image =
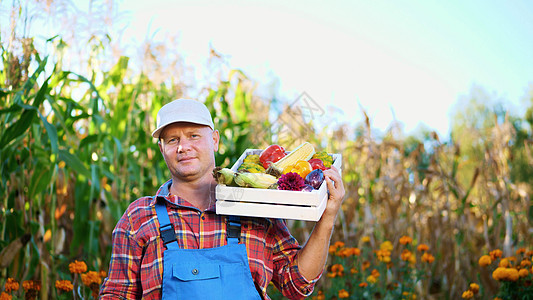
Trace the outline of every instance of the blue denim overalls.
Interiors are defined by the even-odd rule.
[[[227,246],[205,249],[180,249],[176,239],[174,228],[170,222],[163,198],[157,197],[156,206],[156,211],[160,226],[161,237],[167,248],[163,253],[163,268],[162,299],[211,299],[262,299],[254,285],[249,266],[245,244],[239,244],[240,232],[240,218],[232,216],[228,218]]]

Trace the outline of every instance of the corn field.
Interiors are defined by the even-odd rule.
[[[492,274],[477,263],[481,256],[499,248],[505,257],[513,257],[521,247],[533,251],[533,205],[530,198],[533,180],[533,88],[530,97],[530,107],[522,117],[489,108],[481,126],[468,122],[470,114],[464,111],[465,120],[454,127],[449,138],[440,137],[429,129],[423,137],[407,136],[394,126],[385,133],[376,133],[363,109],[352,114],[364,115],[363,122],[354,127],[345,124],[319,129],[306,119],[300,107],[258,96],[255,91],[258,84],[238,70],[217,73],[214,82],[192,89],[180,56],[161,45],[145,43],[138,59],[114,51],[112,56],[106,51],[114,45],[97,34],[85,39],[89,53],[77,62],[84,67],[75,72],[65,67],[69,44],[61,36],[45,41],[52,50],[45,55],[36,48],[35,38],[16,34],[21,18],[14,15],[10,35],[1,35],[0,110],[0,191],[0,291],[15,298],[64,299],[93,297],[108,267],[111,250],[111,232],[129,203],[139,197],[153,194],[169,175],[156,143],[149,134],[154,130],[156,113],[161,106],[178,97],[193,97],[206,103],[221,134],[220,149],[215,161],[221,166],[231,166],[246,148],[263,148],[274,142],[290,149],[304,141],[310,141],[317,149],[342,154],[342,172],[346,194],[331,242],[342,242],[347,247],[368,247],[370,257],[383,241],[390,241],[394,251],[401,248],[401,236],[411,237],[413,245],[426,244],[436,260],[426,269],[425,279],[412,287],[419,299],[459,299],[472,282],[481,285],[480,300],[498,295],[503,283],[493,279]],[[331,255],[322,278],[316,287],[314,297],[347,298],[348,285],[336,286],[326,274],[334,264],[335,255]],[[292,233],[302,244],[310,234],[314,223],[288,220]],[[215,66],[222,58],[213,50],[211,60]],[[532,285],[530,273],[523,283]],[[387,271],[382,271],[380,280],[385,280]],[[61,288],[69,281],[73,288]],[[342,287],[346,294],[337,294]]]

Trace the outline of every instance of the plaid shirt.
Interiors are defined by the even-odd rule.
[[[144,197],[138,199],[131,204],[117,224],[113,232],[113,241],[112,254],[108,276],[101,287],[100,294],[101,299],[113,299],[117,297],[124,299],[161,299],[161,293],[163,269],[163,252],[165,248],[161,239],[155,207],[155,197]],[[310,295],[319,276],[310,282],[299,273],[296,256],[300,247],[296,239],[291,236],[283,220],[241,217],[241,242],[246,244],[250,269],[256,288],[264,299],[270,299],[266,293],[268,284],[272,281],[287,298],[300,299]],[[181,249],[198,249],[218,247],[226,245],[226,217],[215,213],[215,204],[202,212],[180,197],[169,194],[170,180],[159,188],[156,195],[166,198],[170,221],[174,226],[178,243]]]

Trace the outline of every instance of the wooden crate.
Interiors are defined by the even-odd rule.
[[[290,219],[310,221],[318,221],[325,209],[328,197],[327,186],[325,180],[318,190],[314,190],[311,192],[291,191],[268,189],[248,188],[227,186],[222,184],[216,185],[216,214],[247,216],[271,218]],[[240,157],[231,169],[236,172],[246,156],[252,154],[260,154],[262,149],[247,149]],[[342,166],[342,158],[341,154],[330,154],[334,161],[333,165],[340,171]]]

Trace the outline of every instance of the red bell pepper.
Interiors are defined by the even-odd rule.
[[[265,169],[269,167],[270,163],[274,163],[278,161],[285,156],[286,156],[285,149],[282,147],[278,145],[271,145],[265,149],[260,153],[260,157],[259,159],[261,163]]]
[[[313,170],[318,169],[324,170],[327,169],[324,165],[324,164],[322,160],[317,158],[313,158],[315,159],[310,159],[308,162],[310,163]]]

